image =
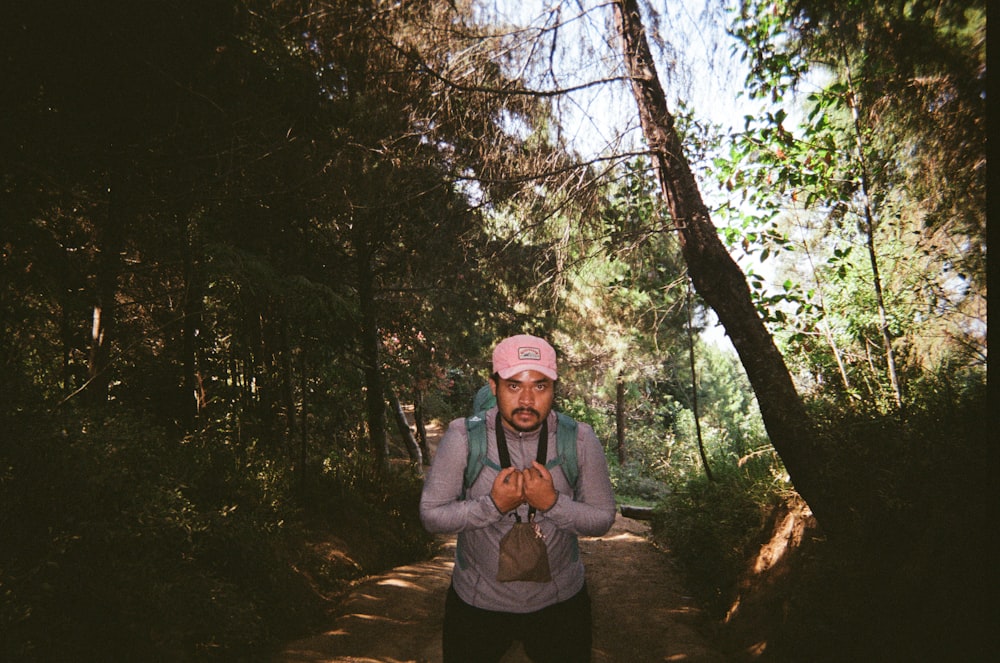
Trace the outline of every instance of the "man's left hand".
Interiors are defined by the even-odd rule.
[[[536,460],[532,462],[532,467],[526,469],[522,472],[524,495],[529,505],[534,507],[540,511],[546,511],[552,508],[557,500],[557,495],[551,474],[547,468]]]

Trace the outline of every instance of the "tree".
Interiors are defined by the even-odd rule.
[[[784,109],[747,121],[747,132],[733,139],[738,162],[725,176],[759,208],[785,217],[786,227],[793,222],[813,264],[814,297],[796,295],[793,304],[822,316],[822,322],[798,318],[806,335],[821,324],[846,390],[862,396],[862,401],[882,401],[878,387],[865,394],[867,384],[889,383],[898,407],[903,377],[952,363],[973,367],[982,363],[985,338],[982,259],[985,200],[983,114],[984,14],[982,5],[903,6],[889,1],[852,6],[823,2],[745,3],[735,28],[752,68],[747,87],[757,96],[783,102],[789,94],[821,76],[822,86],[807,96],[805,119],[793,128]],[[821,375],[828,364],[805,336],[795,335],[803,361]],[[879,321],[866,320],[869,307],[881,312]],[[887,370],[873,373],[870,367],[884,360]],[[871,357],[879,338],[883,349],[880,357]],[[874,294],[866,296],[858,287],[865,281]],[[939,175],[944,164],[951,169],[949,178]],[[863,249],[868,263],[858,261]]]
[[[796,487],[823,523],[834,530],[836,525],[821,478],[823,461],[816,444],[812,425],[782,357],[752,303],[746,279],[721,242],[688,165],[659,81],[645,35],[637,1],[623,0],[612,5],[645,136],[660,179],[661,192],[672,220],[676,224],[683,254],[696,290],[717,313],[741,359],[757,396],[765,426]]]

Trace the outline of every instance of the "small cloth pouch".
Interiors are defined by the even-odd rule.
[[[523,581],[536,582],[551,582],[551,576],[548,555],[544,539],[535,522],[516,522],[513,527],[500,541],[499,564],[497,578],[499,582]]]
[[[522,522],[519,514],[514,514],[517,521],[509,532],[500,541],[497,581],[502,582],[522,581],[535,582],[551,582],[551,576],[547,549],[543,535],[534,519],[535,510],[532,506],[529,510],[528,522]],[[510,457],[502,427],[502,423],[498,413],[496,425],[498,450],[502,468],[510,467]],[[543,421],[540,433],[537,460],[544,465],[546,460],[548,436],[547,431],[547,422]]]

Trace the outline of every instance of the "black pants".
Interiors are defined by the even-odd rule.
[[[489,611],[471,606],[460,599],[453,587],[449,588],[446,600],[443,633],[443,663],[489,663],[499,661],[514,642],[520,640],[528,656],[537,663],[586,663],[591,660],[592,628],[591,602],[586,586],[571,598],[538,611],[524,614]]]

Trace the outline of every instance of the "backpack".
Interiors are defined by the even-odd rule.
[[[501,467],[487,457],[487,442],[485,409],[466,418],[466,426],[468,434],[468,458],[464,476],[463,495],[468,491],[486,465],[498,471]],[[577,457],[577,421],[571,417],[557,412],[557,432],[556,436],[557,456],[545,465],[550,470],[560,465],[566,479],[575,490],[579,472]]]
[[[488,385],[480,389],[474,400],[473,414],[465,419],[468,436],[468,454],[462,493],[463,499],[485,465],[499,471],[500,467],[488,458],[487,451],[488,447],[485,412],[497,404],[495,398]],[[545,465],[550,470],[560,465],[564,475],[575,491],[579,473],[577,454],[577,421],[567,415],[557,412],[557,456]],[[456,562],[460,568],[465,569],[468,563],[463,553],[463,533],[459,533],[456,551]],[[575,534],[572,538],[572,549],[571,558],[574,562],[579,559],[579,549]]]
[[[473,399],[473,413],[482,413],[496,405],[497,401],[495,396],[492,392],[490,385],[487,384],[481,387]]]

